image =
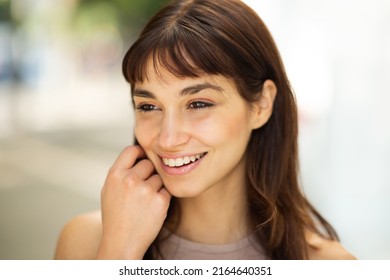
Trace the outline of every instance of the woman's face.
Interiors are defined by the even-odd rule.
[[[239,187],[244,184],[245,168],[244,160],[246,147],[256,120],[256,114],[239,94],[233,82],[222,76],[203,76],[199,78],[178,78],[163,69],[158,69],[158,75],[150,63],[147,71],[148,77],[143,83],[135,84],[133,94],[136,121],[135,128],[135,134],[138,141],[154,165],[157,172],[161,177],[165,186],[172,195],[178,197],[194,197],[212,189],[216,190],[231,186]]]

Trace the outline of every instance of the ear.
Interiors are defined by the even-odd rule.
[[[255,129],[259,128],[265,124],[268,121],[272,114],[274,101],[277,93],[277,88],[275,84],[272,80],[266,80],[263,85],[263,89],[260,95],[260,99],[255,102],[251,104],[252,108],[252,128]]]

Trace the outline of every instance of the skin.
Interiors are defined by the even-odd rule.
[[[176,233],[182,237],[192,241],[209,244],[222,244],[236,241],[249,234],[252,229],[249,220],[244,183],[245,179],[245,150],[252,131],[264,125],[272,114],[273,101],[277,93],[276,85],[270,80],[265,81],[261,97],[255,104],[248,104],[241,97],[232,81],[222,76],[204,76],[197,78],[178,78],[172,75],[161,67],[155,71],[150,60],[148,70],[148,79],[134,86],[133,96],[136,112],[135,134],[140,145],[128,147],[121,153],[109,172],[102,190],[102,210],[77,217],[66,225],[60,236],[55,259],[141,259],[149,246],[157,236],[167,216],[167,212],[172,195],[176,197],[181,209],[181,218]],[[339,243],[327,241],[308,233],[309,257],[315,259],[347,259],[352,257]],[[190,157],[201,153],[202,158],[188,167],[166,167],[164,160]],[[175,213],[172,220],[167,223],[168,228],[173,225]]]
[[[150,65],[147,79],[144,83],[135,85],[133,93],[136,110],[136,123],[135,134],[146,155],[155,167],[169,193],[178,198],[181,210],[181,221],[177,233],[187,239],[198,242],[216,244],[238,240],[248,233],[249,227],[244,180],[245,169],[244,162],[245,152],[252,130],[261,126],[267,121],[272,112],[272,104],[276,91],[272,82],[268,81],[261,100],[256,104],[251,106],[241,98],[233,82],[221,76],[206,76],[198,78],[179,79],[159,67],[157,74]],[[165,168],[161,158],[174,159],[197,154],[205,154],[196,167],[188,173],[177,175],[175,168]],[[208,230],[212,225],[213,231]]]

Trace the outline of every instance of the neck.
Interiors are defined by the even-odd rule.
[[[177,227],[168,225],[174,223],[168,223],[167,226],[177,234],[186,239],[196,242],[208,244],[221,244],[234,242],[248,235],[250,230],[249,211],[248,207],[246,190],[242,180],[238,186],[236,181],[225,185],[222,188],[214,187],[208,190],[200,196],[193,198],[177,198],[177,204],[175,208],[174,206],[172,220],[178,220]]]

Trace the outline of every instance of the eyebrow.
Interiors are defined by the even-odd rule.
[[[185,88],[181,90],[180,94],[181,96],[195,94],[203,90],[207,89],[211,89],[216,91],[223,92],[223,89],[219,86],[206,82],[207,83],[203,83],[190,86]],[[133,96],[156,99],[156,97],[152,92],[142,89],[134,89],[132,95],[133,93]]]

